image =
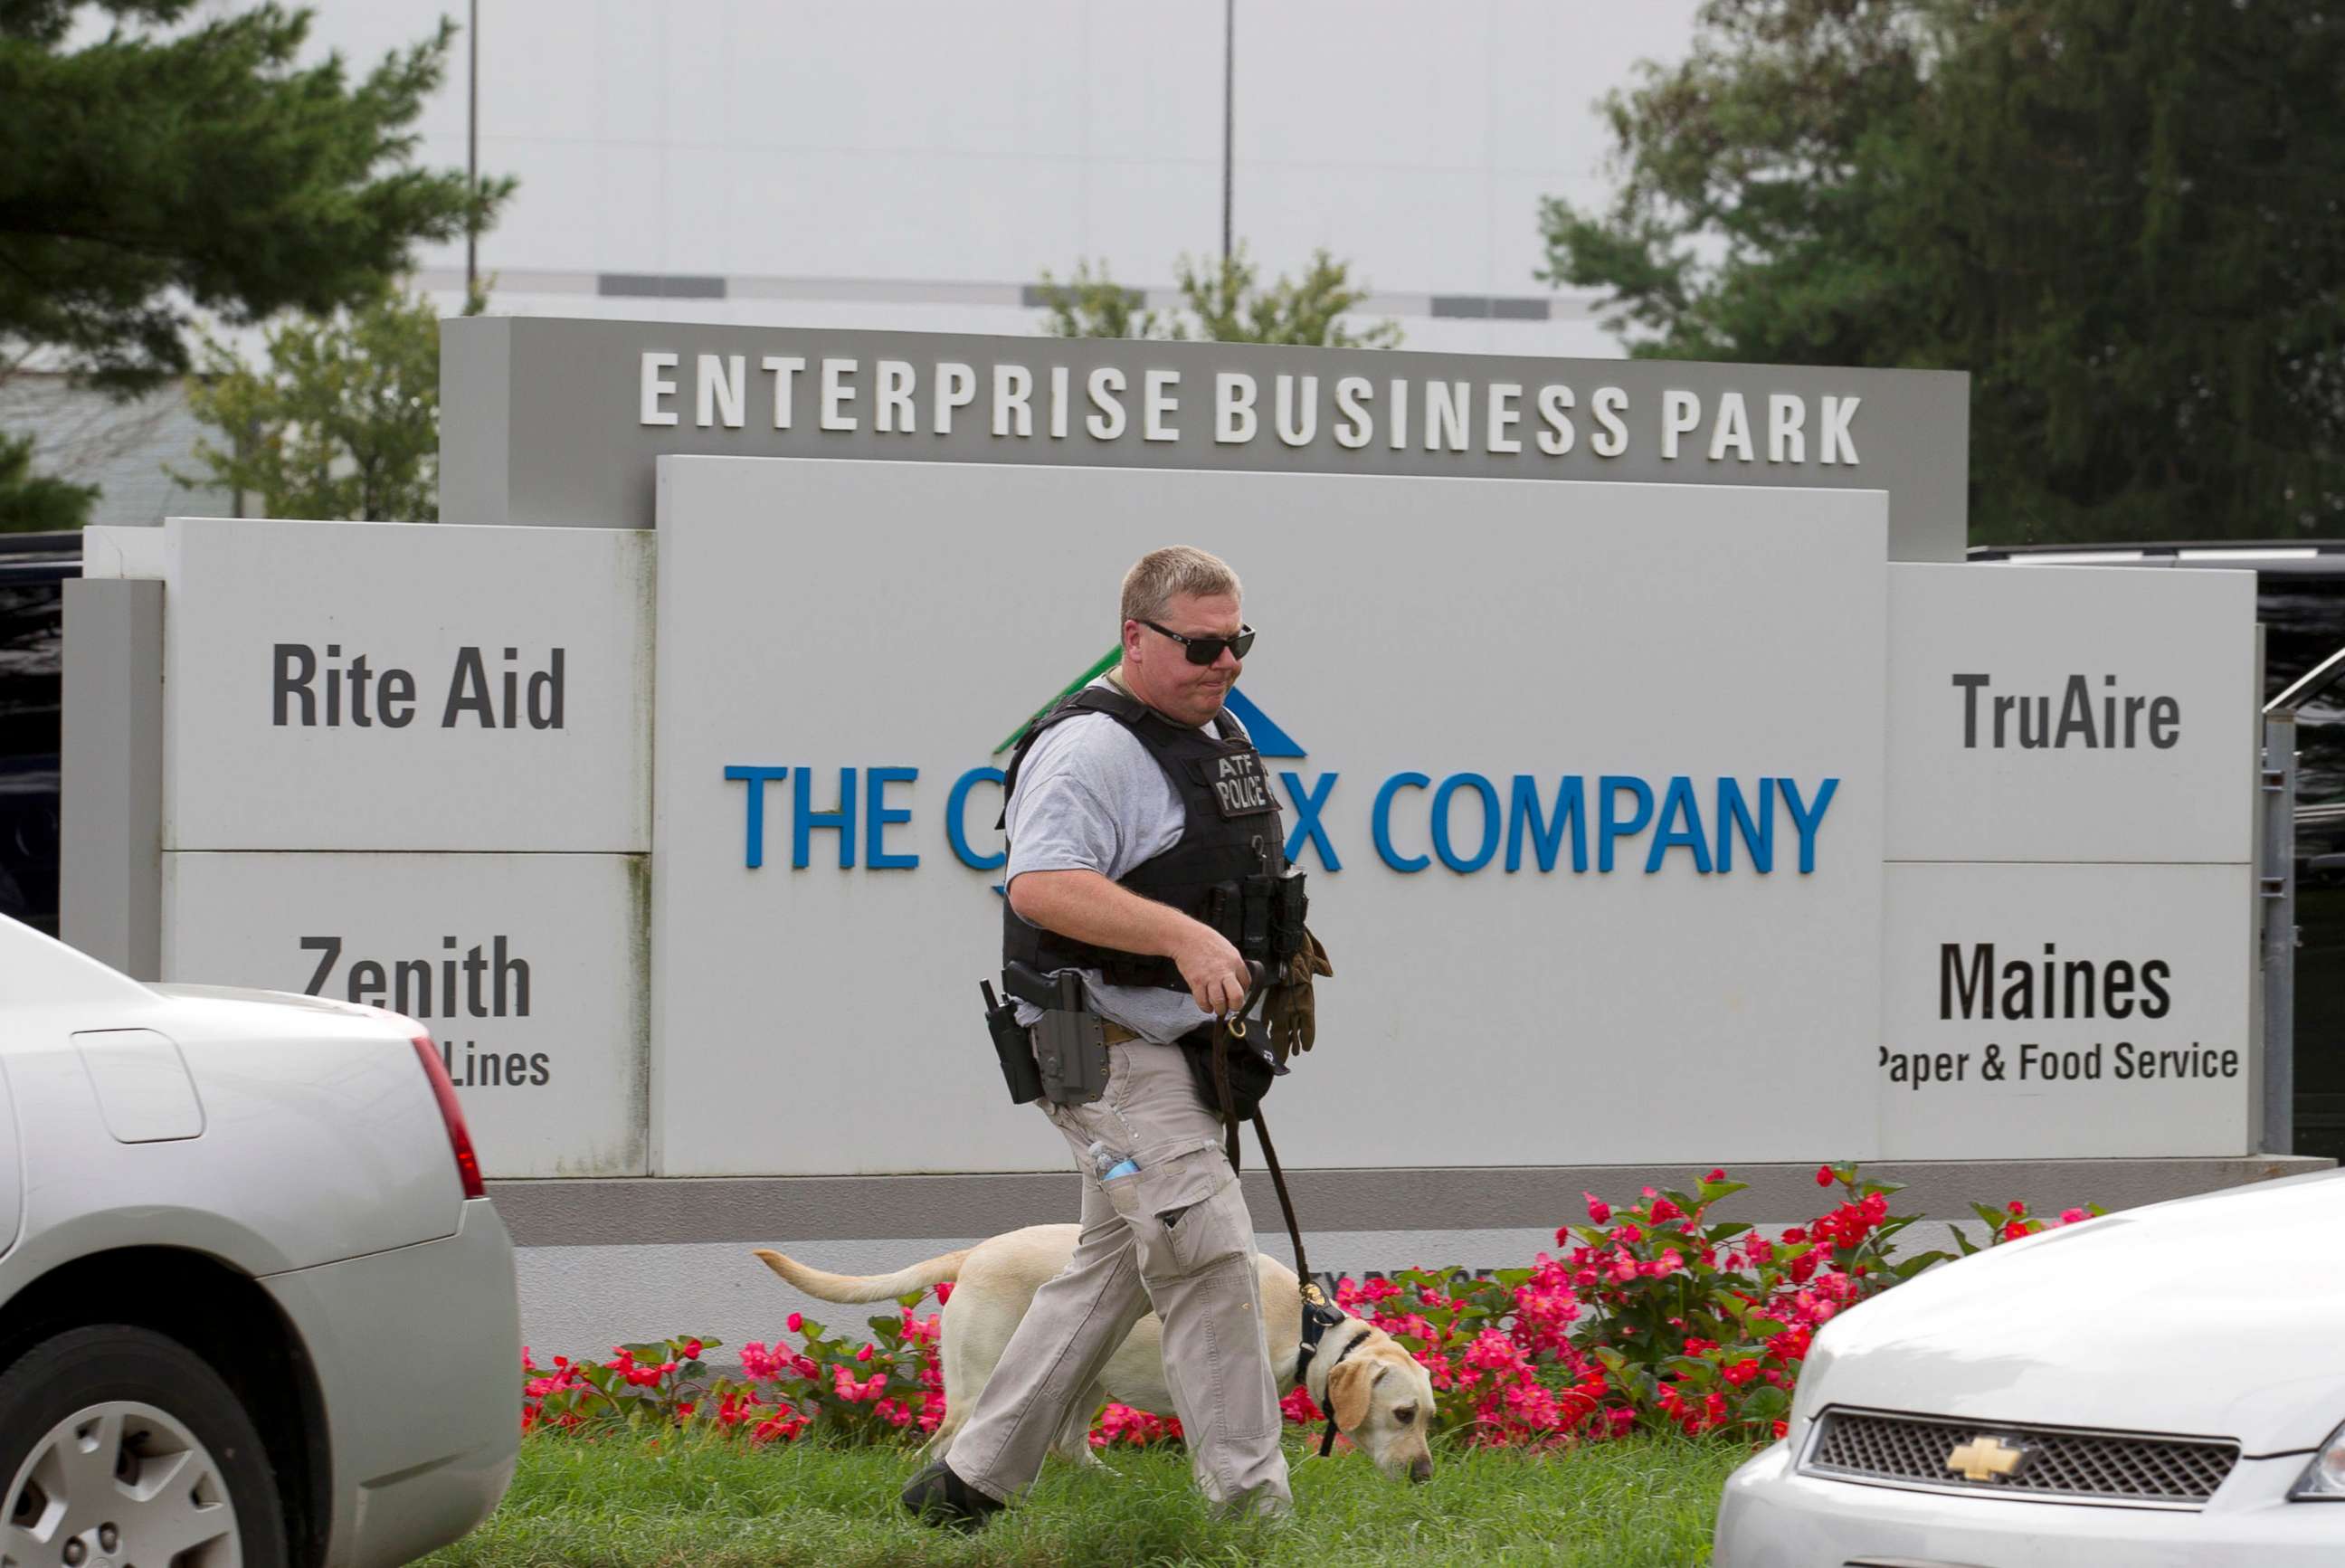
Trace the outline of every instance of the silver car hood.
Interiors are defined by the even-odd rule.
[[[1803,1411],[1836,1405],[1974,1418],[1983,1422],[2040,1423],[2233,1438],[2249,1455],[2312,1450],[2345,1420],[2345,1172],[2330,1172],[2215,1193],[2059,1228],[1934,1269],[1837,1318],[1818,1339],[1801,1389]]]

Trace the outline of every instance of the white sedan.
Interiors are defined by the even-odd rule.
[[[1715,1536],[1713,1568],[2309,1568],[2345,1563],[2345,1171],[2331,1172],[2197,1196],[2050,1230],[1925,1274],[1835,1319],[1817,1339],[1800,1382],[1787,1436],[1741,1468],[1726,1485]]]
[[[0,1563],[66,1568],[366,1567],[401,1563],[464,1534],[497,1504],[511,1477],[518,1449],[518,1319],[511,1242],[489,1200],[436,1047],[412,1023],[381,1011],[275,993],[140,984],[16,921],[0,917]]]

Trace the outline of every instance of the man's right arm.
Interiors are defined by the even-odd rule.
[[[1013,911],[1026,922],[1091,944],[1123,952],[1169,958],[1175,963],[1199,1008],[1210,1013],[1232,1013],[1242,1005],[1251,985],[1247,968],[1239,952],[1216,931],[1165,904],[1136,895],[1093,870],[1031,870],[1014,875],[1006,891]]]

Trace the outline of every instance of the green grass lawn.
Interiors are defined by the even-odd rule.
[[[1720,1485],[1748,1451],[1726,1444],[1639,1439],[1544,1457],[1437,1451],[1435,1479],[1417,1487],[1386,1481],[1355,1453],[1323,1460],[1299,1433],[1288,1444],[1298,1516],[1288,1527],[1212,1523],[1179,1451],[1122,1451],[1107,1457],[1115,1472],[1083,1471],[1052,1460],[1029,1498],[970,1538],[916,1523],[895,1499],[917,1465],[909,1450],[851,1450],[806,1443],[761,1451],[710,1441],[527,1439],[515,1481],[499,1512],[471,1537],[425,1561],[447,1568],[523,1568],[541,1564],[681,1568],[861,1568],[884,1564],[1039,1565],[1249,1564],[1556,1564],[1591,1568],[1695,1568],[1705,1562]]]

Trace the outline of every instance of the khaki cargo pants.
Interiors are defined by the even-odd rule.
[[[1215,1502],[1281,1512],[1291,1504],[1278,1403],[1263,1325],[1252,1222],[1238,1182],[1221,1147],[1221,1124],[1200,1097],[1179,1047],[1135,1041],[1110,1045],[1106,1092],[1088,1105],[1041,1105],[1067,1140],[1083,1180],[1080,1241],[1066,1268],[1041,1288],[1005,1349],[971,1419],[950,1446],[948,1462],[965,1482],[1004,1502],[1032,1482],[1051,1445],[1124,1338],[1152,1306],[1162,1322],[1164,1368],[1201,1490]],[[1088,1151],[1094,1140],[1137,1161],[1140,1172],[1101,1184]]]

